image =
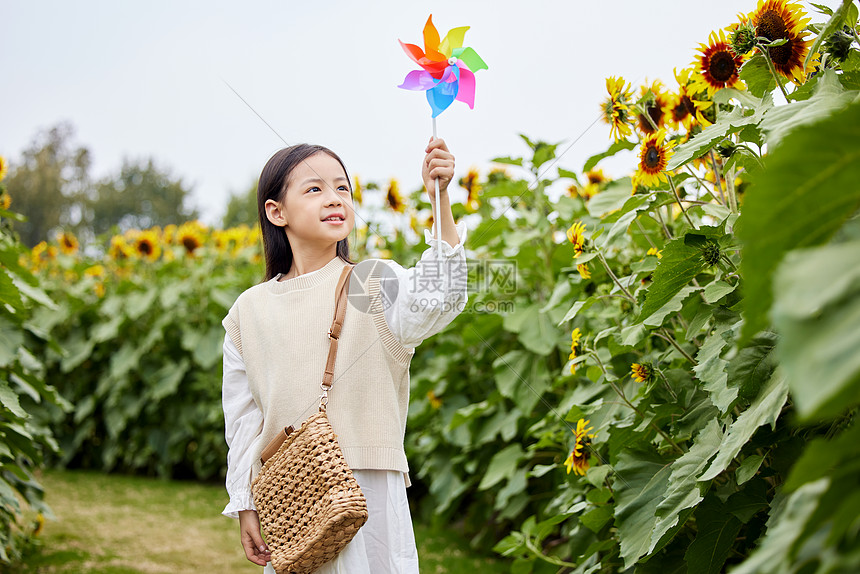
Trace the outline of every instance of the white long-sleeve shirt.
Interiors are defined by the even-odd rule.
[[[466,259],[464,244],[467,232],[464,222],[460,222],[455,227],[460,242],[453,248],[442,239],[442,260],[436,255],[437,240],[431,237],[429,230],[425,230],[425,241],[429,246],[414,267],[406,268],[391,260],[383,260],[397,277],[397,295],[383,313],[391,332],[404,347],[415,348],[424,340],[444,329],[462,310],[467,302]],[[254,462],[250,446],[263,429],[263,414],[251,395],[243,359],[229,335],[225,335],[224,345],[222,403],[225,419],[225,436],[228,447],[226,486],[230,500],[222,513],[226,516],[237,518],[239,510],[255,510],[251,492],[251,471]],[[376,472],[384,476],[386,471],[361,471],[371,479]],[[428,284],[442,288],[427,289]]]

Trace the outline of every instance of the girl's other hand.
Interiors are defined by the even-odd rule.
[[[454,176],[454,170],[455,162],[453,154],[449,151],[443,139],[439,138],[435,139],[431,138],[425,150],[426,154],[422,166],[422,178],[426,189],[430,198],[431,204],[435,202],[435,179],[439,179],[440,194],[446,192],[449,184]]]
[[[268,548],[263,541],[261,534],[259,517],[257,512],[252,510],[239,511],[239,521],[241,537],[241,542],[248,560],[257,565],[265,566],[267,562],[271,560],[271,554]]]

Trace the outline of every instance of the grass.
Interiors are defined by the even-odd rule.
[[[210,574],[263,572],[261,568],[247,561],[239,543],[238,522],[219,515],[226,501],[226,493],[221,486],[190,482],[121,476],[82,471],[46,471],[40,480],[46,491],[46,500],[56,517],[47,521],[39,538],[42,550],[28,558],[23,574],[67,574],[84,572],[94,574],[169,574],[192,571]],[[433,530],[414,523],[422,573],[491,573],[508,571],[508,563],[493,558],[476,555],[458,532]]]

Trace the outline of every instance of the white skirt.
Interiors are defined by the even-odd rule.
[[[338,556],[317,570],[315,574],[418,574],[418,556],[407,498],[404,476],[401,472],[382,470],[352,470],[367,501],[369,518],[350,542]],[[276,574],[270,562],[265,566],[263,574]]]

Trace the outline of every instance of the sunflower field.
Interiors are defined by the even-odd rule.
[[[788,0],[761,0],[753,11],[709,35],[691,54],[693,63],[677,71],[671,88],[656,80],[638,88],[613,75],[602,108],[609,147],[577,169],[566,169],[559,145],[524,137],[526,156],[494,158],[501,167],[482,175],[473,169],[458,182],[469,194],[453,213],[469,223],[470,295],[466,309],[449,327],[420,346],[412,362],[407,446],[414,520],[458,525],[476,547],[510,558],[512,572],[831,573],[860,571],[860,283],[860,44],[856,1],[808,14]],[[226,454],[220,398],[222,319],[240,292],[265,279],[258,228],[211,229],[195,221],[104,237],[84,251],[70,233],[26,251],[4,227],[0,249],[0,407],[0,494],[4,502],[0,561],[12,560],[40,526],[21,524],[21,500],[48,515],[32,470],[44,464],[216,481],[225,475]],[[423,189],[404,195],[398,182],[360,184],[355,180],[356,229],[350,239],[354,260],[383,256],[411,266],[425,248],[419,234],[431,223]],[[598,165],[621,152],[632,158],[627,176],[610,179]],[[0,218],[16,218],[7,196],[0,194]]]

